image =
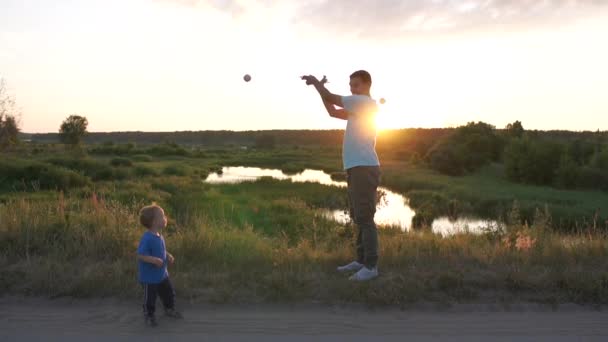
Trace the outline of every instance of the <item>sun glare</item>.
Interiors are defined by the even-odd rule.
[[[379,133],[388,129],[397,128],[394,123],[391,122],[391,117],[385,112],[381,110],[378,114],[377,114],[375,123],[377,129]]]
[[[388,130],[394,129],[405,128],[414,126],[420,123],[414,122],[407,122],[411,121],[412,117],[407,117],[403,115],[399,115],[405,110],[400,110],[387,104],[385,105],[381,105],[375,120],[376,127],[379,133]]]

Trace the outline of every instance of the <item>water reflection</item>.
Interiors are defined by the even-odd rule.
[[[330,186],[347,187],[347,182],[333,180],[329,174],[323,171],[307,169],[300,173],[293,175],[289,175],[278,169],[265,169],[253,167],[224,167],[221,173],[211,173],[204,182],[212,184],[231,184],[257,180],[263,177],[270,177],[281,180],[290,180],[294,182],[312,182]],[[415,212],[408,204],[408,200],[403,196],[386,188],[380,187],[378,191],[381,195],[378,202],[375,220],[378,225],[398,227],[405,231],[410,229]],[[453,220],[446,218],[438,218],[432,222],[432,231],[445,235],[455,234],[460,232],[481,233],[488,230],[497,229],[497,222],[465,218],[460,218]],[[326,210],[325,215],[341,223],[347,223],[351,221],[347,211],[341,210]]]
[[[441,217],[434,220],[432,224],[432,230],[446,236],[461,233],[467,233],[480,234],[498,230],[503,227],[496,221],[467,218],[461,218],[453,219],[446,217]]]

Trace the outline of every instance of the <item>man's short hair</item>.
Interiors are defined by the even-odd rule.
[[[364,83],[368,83],[370,86],[372,83],[372,81],[370,73],[364,70],[358,70],[350,75],[350,78],[360,78]]]
[[[151,228],[157,213],[158,211],[159,213],[161,209],[160,205],[159,207],[156,203],[151,204],[153,205],[146,206],[141,209],[139,213],[140,219],[140,223],[145,227],[149,229]]]

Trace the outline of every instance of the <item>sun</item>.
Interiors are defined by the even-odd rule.
[[[376,116],[375,121],[376,128],[379,133],[388,130],[410,128],[421,128],[442,127],[441,116],[431,112],[426,111],[426,115],[417,115],[413,113],[425,113],[425,108],[417,108],[413,106],[409,106],[387,102],[386,104],[381,105]]]
[[[380,132],[392,129],[404,128],[406,126],[406,122],[403,122],[403,117],[399,116],[397,110],[388,104],[383,104],[385,105],[381,105],[375,119],[376,129]]]
[[[376,129],[381,132],[390,129],[396,128],[396,124],[393,119],[392,121],[392,116],[388,113],[385,111],[380,110],[377,115],[376,118],[375,122],[376,126]]]

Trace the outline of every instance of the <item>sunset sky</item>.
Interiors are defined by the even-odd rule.
[[[22,111],[22,129],[26,132],[55,132],[66,115],[77,114],[88,116],[90,131],[172,131],[177,130],[320,129],[344,127],[344,123],[326,116],[316,92],[298,78],[303,74],[328,75],[328,88],[335,93],[348,94],[348,75],[357,69],[368,69],[374,80],[372,96],[388,100],[381,108],[380,121],[381,127],[446,127],[481,120],[500,127],[518,119],[529,129],[608,130],[608,0],[209,0],[0,0],[0,77],[4,79]],[[250,84],[241,80],[245,72],[253,75]]]

